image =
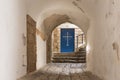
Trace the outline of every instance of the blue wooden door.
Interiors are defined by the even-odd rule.
[[[61,53],[68,52],[74,52],[74,29],[61,29]]]

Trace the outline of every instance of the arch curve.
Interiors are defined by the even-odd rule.
[[[53,10],[46,10],[45,12],[41,13],[38,19],[37,23],[37,27],[44,35],[47,40],[50,33],[51,34],[54,28],[63,23],[68,22],[69,22],[78,26],[82,29],[85,34],[86,34],[89,27],[89,20],[85,14],[79,11],[80,12],[76,11],[73,11],[72,9],[72,11],[64,9],[63,10],[59,9],[55,10],[57,9]],[[79,14],[79,17],[74,14],[77,13]]]

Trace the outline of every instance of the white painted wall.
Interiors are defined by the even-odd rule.
[[[0,41],[0,80],[17,80],[15,79],[25,74],[26,72],[26,67],[24,67],[22,66],[23,62],[22,55],[26,55],[26,46],[22,43],[24,42],[23,39],[23,35],[22,37],[23,33],[26,37],[26,16],[25,1],[23,0],[0,0],[0,38],[1,36]]]
[[[69,8],[72,10],[75,9],[82,8],[88,16],[90,20],[90,26],[87,33],[87,44],[88,42],[87,51],[87,69],[105,80],[120,80],[120,75],[119,77],[120,71],[120,58],[119,60],[120,54],[120,36],[120,14],[120,0],[77,0],[75,1],[76,3],[77,4],[76,8],[73,8],[73,4],[72,7],[71,4],[73,0],[71,0],[71,3],[69,0],[62,0],[58,1],[54,0],[51,1],[47,0],[31,0],[29,1],[28,2],[29,8],[28,13],[37,21],[39,16],[39,14],[41,18],[40,12],[42,15],[42,10],[48,10],[48,12],[51,9],[47,9],[47,8],[51,8],[52,9],[53,7],[57,9],[59,9],[58,11],[62,9],[65,7],[70,7],[68,8],[60,12],[63,12],[68,9],[69,11]],[[79,15],[82,15],[77,13],[76,14],[72,13],[70,13],[68,12],[65,13],[68,13],[71,15],[73,20],[76,20],[76,17],[73,15],[77,15],[78,18],[81,18],[81,16],[78,16]],[[113,51],[113,44],[115,45],[115,49]],[[42,24],[42,20],[39,19],[39,23],[41,22]],[[79,22],[81,21],[77,19],[77,22]],[[39,25],[37,26],[41,26],[39,28],[44,26]],[[68,3],[70,2],[70,5],[66,3]],[[54,9],[53,11],[55,12],[56,10]],[[55,5],[59,5],[57,6],[55,7]],[[46,14],[42,16],[46,16]],[[60,6],[61,4],[62,6],[62,7]],[[82,19],[84,19],[83,17]],[[51,12],[52,10],[50,11]]]
[[[105,80],[120,80],[120,0],[98,0],[97,5],[95,3],[96,9],[96,14],[95,12],[96,17],[91,21],[91,25],[89,30],[88,31],[88,44],[90,48],[88,50],[88,70],[89,70],[100,77]],[[113,46],[114,44],[114,48]]]
[[[39,37],[41,36],[37,35],[37,70],[44,66],[45,64],[46,66],[46,41],[44,41]]]

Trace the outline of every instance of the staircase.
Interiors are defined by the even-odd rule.
[[[86,63],[86,49],[85,48],[81,48],[80,50],[79,48],[79,51],[73,53],[69,53],[61,54],[59,53],[55,54],[53,58],[52,57],[52,62],[55,63]]]

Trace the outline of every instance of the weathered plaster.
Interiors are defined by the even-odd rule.
[[[36,28],[36,32],[38,36],[39,34],[40,38],[42,38],[43,41],[45,41],[45,35],[40,31]]]
[[[68,22],[72,23],[80,27],[85,33],[86,35],[87,31],[87,30],[89,26],[89,20],[85,17],[81,17],[80,20],[74,20],[74,18],[70,17],[72,16],[57,14],[53,14],[48,17],[44,19],[43,23],[40,23],[43,25],[40,25],[44,27],[40,29],[39,27],[40,32],[41,30],[42,32],[45,36],[47,40],[48,35],[51,34],[54,28],[63,23]]]
[[[120,64],[120,53],[119,49],[120,44],[119,39],[120,41],[119,33],[120,35],[120,25],[119,21],[120,19],[119,15],[120,9],[119,4],[120,6],[120,1],[114,0],[110,0],[107,1],[103,0],[99,0],[99,3],[96,4],[99,4],[95,6],[96,8],[96,12],[94,14],[97,16],[95,17],[94,17],[89,30],[88,31],[88,36],[87,40],[89,45],[90,43],[90,50],[88,56],[88,70],[89,70],[93,73],[98,75],[100,77],[105,80],[119,80],[120,78],[120,76],[118,75],[120,72],[120,68],[119,70]],[[114,5],[113,6],[113,1],[114,1]]]
[[[79,6],[78,6],[77,2],[73,1],[72,3],[79,9],[84,13],[86,12]]]
[[[88,61],[88,71],[89,69],[92,73],[97,75],[106,80],[119,80],[120,78],[119,73],[120,75],[120,68],[119,70],[120,64],[120,62],[115,54],[120,52],[119,49],[115,48],[117,45],[120,46],[120,41],[119,43],[120,37],[120,14],[120,1],[118,0],[89,0],[75,1],[74,5],[73,4],[73,0],[61,0],[57,1],[53,0],[52,1],[44,0],[31,0],[29,3],[28,12],[29,14],[33,16],[33,17],[37,22],[37,27],[44,35],[45,33],[45,28],[46,26],[43,24],[44,20],[54,14],[61,15],[66,15],[70,18],[69,20],[73,23],[79,26],[81,26],[81,28],[87,35],[87,42],[89,46],[88,55],[87,57]],[[52,24],[47,25],[47,27],[52,26],[53,28]],[[116,50],[113,50],[113,46],[114,48]],[[76,5],[77,3],[77,6],[74,6]],[[85,15],[84,13],[85,11]],[[90,21],[90,25],[89,23]],[[115,44],[114,42],[115,40]]]
[[[113,46],[113,50],[115,50],[117,57],[118,60],[120,60],[119,49],[119,45],[115,42],[111,45]]]
[[[68,22],[69,22],[69,18],[70,19],[67,15],[62,15],[54,14],[44,20],[45,34],[47,38],[51,33],[52,35],[52,31],[54,30],[54,28],[63,23]]]

